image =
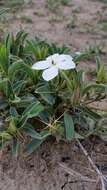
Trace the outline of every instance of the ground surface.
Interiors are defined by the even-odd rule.
[[[46,0],[35,0],[33,4],[28,2],[24,9],[20,9],[13,14],[12,13],[8,15],[8,20],[6,17],[0,24],[0,28],[1,32],[6,31],[11,31],[15,33],[20,29],[24,29],[28,31],[32,36],[40,36],[52,42],[55,42],[59,44],[66,44],[70,46],[71,51],[80,51],[84,49],[90,45],[97,45],[102,47],[104,53],[106,53],[107,47],[107,4],[100,0],[72,0],[69,6],[65,6],[61,5],[58,7],[46,6]],[[12,157],[8,150],[1,156],[0,167],[0,190],[21,190],[89,190],[95,190],[101,189],[97,183],[93,182],[86,182],[83,178],[83,180],[76,174],[72,176],[72,170],[81,173],[81,175],[85,175],[92,179],[97,181],[97,177],[95,173],[90,166],[87,160],[75,142],[71,144],[51,142],[49,141],[41,147],[32,155],[26,159],[21,156],[17,158]],[[107,144],[99,140],[93,140],[91,143],[89,140],[84,142],[84,145],[93,160],[102,171],[107,175]],[[92,62],[90,66],[93,66]]]
[[[34,1],[33,5],[32,3],[28,4],[25,9],[20,10],[16,15],[15,13],[13,18],[11,14],[9,19],[5,24],[5,30],[7,31],[11,31],[15,32],[21,29],[24,29],[34,36],[37,35],[57,43],[70,45],[71,49],[75,49],[80,51],[80,50],[85,48],[89,45],[100,45],[107,46],[107,44],[105,40],[107,37],[107,4],[102,2],[104,0],[70,0],[70,4],[69,6],[57,5],[46,3],[46,0],[34,0]],[[1,0],[4,1],[6,0]]]
[[[97,177],[95,173],[88,162],[86,158],[80,150],[77,145],[72,144],[58,143],[60,144],[54,143],[49,141],[49,144],[48,142],[32,155],[26,159],[21,156],[18,158],[12,157],[11,154],[5,152],[1,158],[0,165],[0,190],[6,190],[8,187],[8,190],[64,190],[82,190],[86,189],[90,190],[98,190],[100,189],[97,183]],[[85,144],[85,148],[87,148],[93,160],[102,171],[105,174],[107,174],[107,149],[105,145],[100,141],[96,142],[91,143],[87,141]],[[87,182],[84,177],[82,179],[79,175],[87,176],[90,180],[96,180],[93,182],[91,181]],[[94,147],[92,147],[93,143],[94,143]]]

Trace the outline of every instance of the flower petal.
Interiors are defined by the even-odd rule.
[[[58,75],[58,68],[55,66],[50,67],[52,68],[47,69],[44,71],[43,72],[42,76],[44,80],[48,81],[53,79],[54,78]]]
[[[66,59],[73,60],[73,57],[67,54],[61,54],[60,57],[60,59],[65,59],[68,60]]]
[[[44,61],[40,61],[36,63],[32,66],[32,69],[39,70],[43,70],[49,68],[51,66],[51,62],[48,60]]]
[[[52,63],[52,61],[56,63],[60,55],[57,53],[55,54],[54,54],[50,56],[48,56],[46,60],[49,61],[51,61]]]
[[[70,55],[66,55],[62,54],[62,56],[61,54],[58,60],[57,67],[60,69],[65,70],[74,69],[76,66],[72,59],[73,59]]]

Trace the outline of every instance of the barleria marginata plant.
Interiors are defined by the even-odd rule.
[[[77,54],[70,56],[68,48],[64,46],[61,48],[37,38],[33,39],[29,39],[28,34],[21,30],[15,37],[11,34],[7,34],[0,46],[0,114],[3,119],[3,123],[0,129],[0,144],[2,149],[7,145],[11,145],[13,154],[17,153],[19,147],[27,140],[28,144],[25,144],[25,151],[29,154],[31,153],[39,146],[50,136],[54,136],[58,139],[70,141],[76,138],[83,139],[91,135],[96,134],[98,124],[104,116],[100,113],[102,112],[95,111],[88,106],[94,102],[107,98],[106,97],[107,82],[102,80],[101,75],[105,75],[105,71],[101,72],[102,68],[99,65],[97,71],[97,79],[93,81],[85,81],[85,71],[79,70],[77,63],[79,64],[79,56],[81,60],[81,56]],[[48,69],[52,69],[51,72],[47,72]],[[93,127],[90,127],[90,123],[93,123]],[[44,65],[48,63],[48,66]],[[45,71],[39,71],[44,69]],[[41,74],[45,72],[45,75]],[[99,131],[97,135],[100,135]]]

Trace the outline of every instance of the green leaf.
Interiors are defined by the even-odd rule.
[[[22,30],[23,31],[19,31],[16,36],[16,39],[14,40],[13,53],[15,55],[19,57],[23,54],[24,46],[24,45],[26,41],[26,39],[28,35],[28,33],[26,33],[26,32]]]
[[[11,53],[12,45],[14,41],[13,35],[10,33],[6,33],[4,41],[7,51],[9,54]]]
[[[97,56],[96,58],[97,70],[96,68],[97,74],[97,82],[100,83],[107,83],[107,76],[105,67],[100,58],[100,57]]]
[[[25,117],[29,118],[32,118],[38,116],[40,112],[42,112],[44,109],[43,105],[39,102],[35,102],[31,104],[23,113],[23,117],[27,116]]]
[[[8,133],[12,135],[16,134],[17,133],[17,129],[15,123],[14,118],[11,118],[11,120],[9,124],[9,126],[7,130]]]
[[[51,95],[53,94],[52,90],[50,90],[48,86],[44,85],[46,86],[42,86],[37,89],[36,88],[36,93],[40,94],[41,96],[48,104],[53,105],[55,102],[55,98]]]
[[[19,80],[21,81],[16,81],[13,85],[13,90],[15,94],[19,95],[21,91],[24,91],[25,89],[25,87],[27,83],[27,81],[23,80]]]
[[[18,115],[17,111],[15,107],[11,106],[10,109],[10,115],[13,117],[17,117]]]
[[[104,92],[106,88],[106,85],[102,84],[90,84],[86,86],[83,90],[82,94],[83,96],[88,93],[91,89],[102,89]]]
[[[28,119],[38,116],[44,109],[43,105],[38,102],[35,102],[33,103],[26,108],[22,115],[22,117],[20,121],[20,128],[23,128],[25,125]]]
[[[28,39],[27,44],[28,42],[28,47],[31,52],[32,54],[33,52],[34,57],[35,55],[36,60],[41,60],[45,59],[48,55],[48,48],[46,44],[42,44],[42,45],[39,43],[35,41],[31,40],[29,41]]]
[[[12,137],[8,132],[4,131],[2,132],[0,132],[0,139],[5,140],[3,141],[7,140],[7,141],[12,139]]]
[[[64,115],[64,121],[66,133],[66,138],[69,142],[70,141],[74,138],[74,125],[73,120],[70,114],[69,114],[65,112]]]
[[[0,16],[2,16],[10,9],[8,8],[4,8],[0,9]]]
[[[10,82],[8,79],[3,79],[5,80],[0,81],[0,89],[4,94],[7,98],[13,99],[14,97],[14,95],[11,83]]]
[[[83,114],[95,120],[96,121],[100,120],[102,118],[101,115],[100,115],[97,113],[91,110],[90,108],[86,107],[80,107],[79,105],[79,110],[83,112]]]
[[[50,115],[48,111],[45,110],[39,114],[39,117],[43,122],[48,123],[49,123]]]
[[[21,60],[19,60],[15,62],[9,67],[9,69],[8,73],[10,80],[13,80],[15,76],[16,73],[20,71],[22,71],[24,73],[25,72],[33,81],[34,79],[34,73],[30,66],[26,64]]]
[[[43,142],[43,140],[34,139],[26,146],[26,150],[28,154],[30,154],[36,150]]]
[[[12,154],[16,156],[18,153],[19,146],[19,142],[18,139],[13,139],[12,146]]]
[[[33,129],[29,128],[25,128],[23,129],[25,133],[33,138],[40,140],[42,140],[42,138],[40,134]]]
[[[37,101],[36,97],[31,94],[26,94],[25,96],[21,97],[20,96],[20,100],[21,101],[17,102],[17,107],[20,108],[25,108],[29,106],[31,104],[35,102],[37,102]]]
[[[44,129],[44,130],[40,132],[40,134],[42,138],[43,139],[44,139],[51,135],[51,133],[49,129]]]
[[[5,99],[0,97],[0,110],[5,109],[8,105],[8,104]]]
[[[0,48],[0,66],[2,70],[6,75],[7,77],[8,71],[9,62],[7,50],[5,46],[3,45],[1,45]]]

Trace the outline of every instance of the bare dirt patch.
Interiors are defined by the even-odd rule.
[[[69,144],[63,143],[58,144],[54,142],[48,142],[43,145],[32,155],[25,159],[21,155],[19,158],[11,157],[11,153],[8,152],[2,155],[0,167],[1,167],[0,174],[1,175],[0,182],[0,188],[3,190],[7,189],[12,190],[28,190],[32,189],[39,190],[76,190],[90,189],[94,190],[96,189],[100,189],[97,183],[96,184],[98,177],[91,167],[87,160],[83,155],[77,144],[73,143]],[[107,157],[107,150],[105,145],[99,141],[94,144],[87,141],[84,144],[92,158],[99,168],[107,175],[107,167],[106,163]],[[87,177],[91,180],[89,182],[84,178],[77,176],[79,175]],[[78,174],[74,174],[73,174],[72,170]],[[103,147],[103,151],[101,150]]]
[[[49,10],[46,6],[46,1],[44,0],[35,0],[32,6],[28,6],[23,10],[22,10],[17,13],[6,23],[7,25],[7,30],[5,25],[5,30],[11,31],[15,32],[21,29],[21,28],[27,30],[30,34],[34,36],[37,35],[41,36],[46,39],[50,40],[51,42],[55,42],[59,44],[63,44],[64,43],[71,46],[72,50],[80,50],[86,48],[87,45],[103,44],[105,48],[106,46],[105,38],[107,37],[107,32],[103,31],[101,21],[107,18],[107,11],[106,4],[99,2],[101,1],[81,0],[72,0],[70,5],[68,6],[62,6],[57,7],[57,12],[53,12]]]

